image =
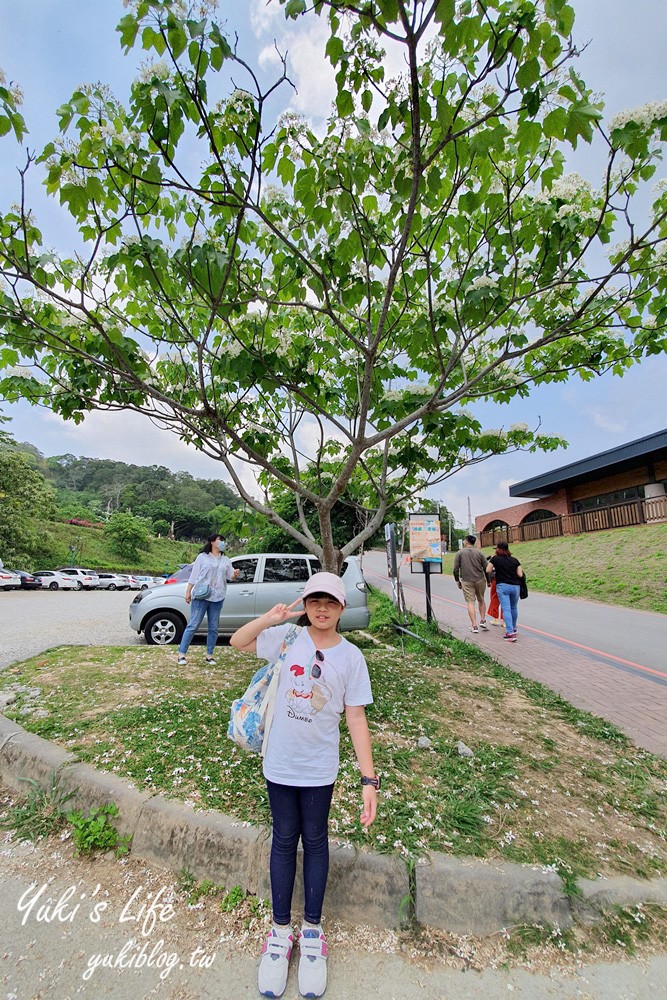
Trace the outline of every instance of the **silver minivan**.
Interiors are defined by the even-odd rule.
[[[308,578],[322,568],[316,557],[308,554],[282,554],[266,553],[231,557],[231,563],[239,572],[237,579],[229,583],[220,619],[219,635],[230,635],[239,627],[267,611],[277,603],[291,604],[302,594]],[[143,632],[147,643],[153,645],[178,644],[189,619],[190,607],[185,601],[187,582],[177,582],[144,591],[137,595],[130,606],[129,615],[130,627],[138,633]],[[344,561],[341,576],[346,590],[347,604],[339,624],[342,631],[366,628],[369,622],[368,593],[358,557],[352,556]],[[205,617],[198,632],[206,633],[207,625]]]

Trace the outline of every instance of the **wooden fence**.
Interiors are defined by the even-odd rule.
[[[481,547],[493,546],[502,540],[509,542],[522,542],[545,538],[602,530],[667,520],[667,497],[658,497],[612,505],[603,508],[564,515],[542,520],[525,522],[519,525],[499,527],[481,532],[479,538]]]

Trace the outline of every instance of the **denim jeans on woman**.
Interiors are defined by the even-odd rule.
[[[185,655],[194,636],[206,613],[207,616],[207,655],[212,656],[215,650],[217,640],[220,616],[224,600],[216,601],[208,601],[204,599],[196,599],[192,598],[190,606],[190,621],[183,634],[179,647],[179,655]]]
[[[277,784],[267,779],[267,787],[272,815],[273,831],[270,861],[270,871],[273,917],[276,922],[283,925],[291,923],[291,906],[296,870],[297,847],[300,837],[303,845],[304,915],[306,921],[317,925],[320,921],[329,868],[328,819],[334,785],[311,787],[297,787]]]
[[[510,634],[515,632],[517,628],[520,587],[519,584],[497,583],[496,588],[502,611],[507,633]]]

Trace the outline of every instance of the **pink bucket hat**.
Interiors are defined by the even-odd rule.
[[[318,593],[323,593],[335,598],[341,605],[346,606],[346,594],[344,585],[339,577],[332,573],[326,572],[319,572],[312,575],[306,584],[302,597],[304,601],[309,596]]]

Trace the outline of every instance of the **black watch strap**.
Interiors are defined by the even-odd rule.
[[[368,785],[372,786],[376,788],[376,790],[380,790],[381,786],[381,780],[379,776],[361,776],[361,785]]]

